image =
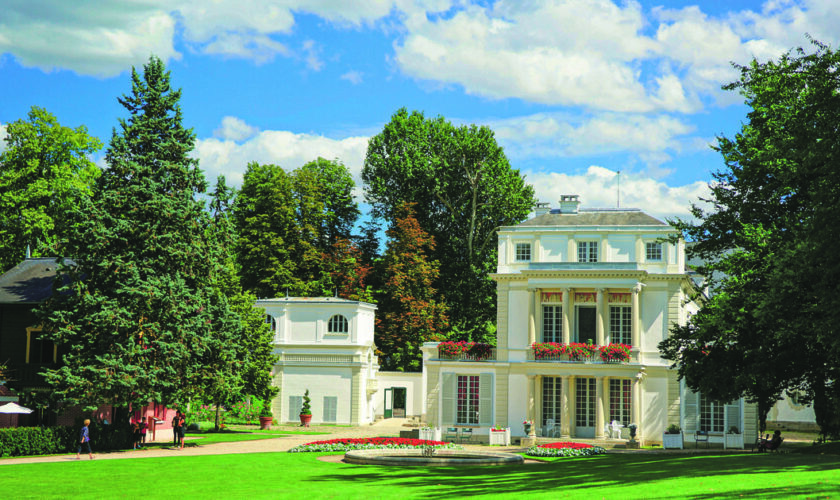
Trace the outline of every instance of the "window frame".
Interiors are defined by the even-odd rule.
[[[661,242],[645,242],[645,262],[662,262],[664,258],[663,246]],[[651,254],[658,254],[658,257],[652,257]]]
[[[532,246],[531,242],[514,242],[514,262],[531,262],[533,257]],[[527,258],[525,258],[525,250],[527,250]],[[522,252],[519,250],[524,250]]]
[[[543,303],[541,308],[542,316],[542,342],[552,342],[563,343],[563,311],[562,304],[552,303]],[[551,331],[551,338],[548,337],[547,332]]]
[[[632,380],[620,378],[609,378],[609,423],[615,420],[627,427],[632,422]]]
[[[329,319],[327,323],[327,334],[332,335],[349,335],[349,321],[344,315],[340,314],[333,314]]]
[[[624,304],[612,304],[608,306],[609,308],[609,342],[628,345],[632,345],[632,306]],[[618,334],[615,333],[618,329]]]
[[[455,399],[455,425],[479,425],[480,419],[479,411],[480,409],[480,375],[462,375],[458,374],[455,380],[456,384]]]
[[[594,263],[599,262],[599,250],[600,242],[597,240],[586,240],[577,242],[577,263]]]

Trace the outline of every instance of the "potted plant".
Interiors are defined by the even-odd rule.
[[[526,436],[530,435],[531,429],[533,422],[529,420],[525,420],[524,422],[523,420],[524,431]]]
[[[270,408],[270,400],[267,400],[262,408],[259,416],[260,426],[260,430],[269,430],[273,419],[273,415]]]
[[[663,448],[670,449],[683,449],[683,438],[680,426],[672,423],[666,430],[663,435]]]
[[[731,426],[728,432],[724,437],[724,442],[725,448],[744,448],[744,443],[743,436],[737,426]]]
[[[301,426],[308,427],[312,417],[310,402],[311,400],[309,396],[309,390],[307,389],[303,397],[303,402],[301,410],[299,416],[301,422]]]

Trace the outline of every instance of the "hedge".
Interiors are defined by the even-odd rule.
[[[57,454],[77,451],[81,426],[75,427],[34,427],[0,428],[0,457]],[[91,446],[96,451],[127,448],[130,444],[130,428],[92,423],[90,427]]]

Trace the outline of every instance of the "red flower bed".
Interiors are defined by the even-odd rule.
[[[432,441],[410,438],[382,437],[374,437],[372,438],[349,438],[310,442],[306,445],[341,444],[363,444],[386,445],[418,446],[429,445],[443,445],[447,442]]]
[[[580,449],[593,448],[593,446],[588,444],[583,443],[567,442],[558,442],[554,443],[539,445],[540,448],[546,448],[559,449],[563,448],[574,449]]]

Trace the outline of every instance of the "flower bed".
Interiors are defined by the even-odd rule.
[[[324,441],[317,441],[308,443],[291,448],[288,452],[332,452],[367,449],[383,449],[418,448],[428,446],[432,446],[436,448],[461,448],[451,443],[408,438],[380,437],[373,438],[358,438],[336,439]]]
[[[583,343],[572,343],[566,344],[553,342],[533,343],[532,348],[535,360],[542,360],[557,359],[561,357],[565,357],[571,361],[579,361],[587,359],[591,359],[598,353],[602,361],[607,362],[629,362],[631,346],[623,344],[611,344],[604,346],[598,346],[593,344]]]
[[[565,442],[557,442],[540,445],[536,445],[531,447],[526,451],[526,455],[530,456],[545,457],[567,457],[588,456],[606,453],[604,448],[583,443]]]
[[[462,354],[466,354],[471,357],[477,360],[489,359],[492,354],[492,346],[485,343],[468,342],[462,341],[457,342],[449,341],[445,341],[438,344],[438,353],[441,358],[459,358]]]

